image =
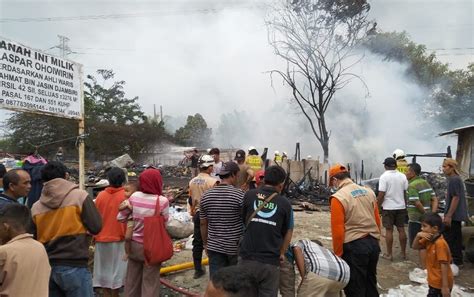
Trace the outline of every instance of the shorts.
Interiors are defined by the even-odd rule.
[[[382,210],[382,223],[383,227],[387,229],[391,229],[394,225],[397,227],[404,227],[405,225],[406,218],[408,214],[406,209],[400,209],[398,210]]]

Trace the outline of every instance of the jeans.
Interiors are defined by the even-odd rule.
[[[454,264],[459,265],[463,265],[462,243],[462,239],[461,222],[452,220],[450,227],[446,226],[443,234],[444,237],[449,246],[452,256]]]
[[[370,236],[369,236],[343,244],[343,258],[346,261],[350,268],[350,280],[344,291],[347,297],[370,297],[379,296],[377,289],[376,271],[380,250],[379,241]]]
[[[236,255],[230,255],[222,253],[212,251],[208,250],[209,266],[209,271],[211,279],[213,275],[220,269],[228,266],[237,265],[238,261],[238,256]]]
[[[92,297],[94,296],[92,284],[92,276],[88,268],[84,267],[62,266],[52,266],[49,287],[49,297]]]

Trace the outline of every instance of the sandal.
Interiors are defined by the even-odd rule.
[[[393,256],[391,255],[387,255],[389,254],[382,253],[380,257],[387,260],[391,261],[393,260]]]

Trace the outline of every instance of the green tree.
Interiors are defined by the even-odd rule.
[[[448,129],[459,126],[470,124],[474,122],[474,84],[474,63],[471,63],[466,69],[450,70],[448,64],[440,62],[437,58],[435,52],[429,52],[424,45],[417,44],[410,39],[406,32],[382,32],[371,36],[365,43],[365,46],[372,52],[382,56],[383,60],[400,62],[407,65],[407,76],[414,78],[417,83],[428,90],[430,94],[426,98],[422,98],[416,103],[421,110],[420,112],[436,123],[440,123],[442,127]]]
[[[131,99],[126,98],[123,88],[126,82],[122,81],[113,81],[114,73],[110,70],[98,70],[101,82],[94,76],[88,75],[85,83],[84,100],[86,132],[86,154],[95,159],[109,159],[128,152],[134,158],[153,149],[154,145],[158,142],[172,138],[164,129],[164,124],[149,120],[140,109],[137,96]],[[62,118],[26,113],[16,113],[5,123],[12,132],[8,140],[13,144],[18,152],[25,153],[34,151],[36,146],[41,146],[40,153],[48,157],[53,157],[60,145],[68,152],[75,152],[75,148],[78,126],[76,121]]]
[[[443,87],[442,88],[438,88],[433,92],[432,99],[436,104],[431,109],[432,116],[444,126],[447,129],[468,125],[472,125],[474,121],[474,63],[470,63],[466,70],[458,70],[450,71],[446,74],[442,83]]]
[[[27,154],[33,152],[38,148],[38,152],[42,155],[49,158],[53,157],[59,146],[63,147],[66,154],[75,151],[75,144],[78,131],[78,126],[77,121],[68,119],[31,113],[17,112],[12,115],[5,123],[11,132],[8,136],[9,141],[13,149],[18,153]]]
[[[84,96],[85,103],[88,108],[89,113],[85,113],[88,121],[106,123],[110,123],[122,125],[133,123],[137,123],[145,119],[144,113],[142,112],[138,103],[138,96],[131,99],[126,98],[124,90],[125,81],[113,81],[109,87],[105,87],[115,75],[112,70],[102,70],[104,69],[96,71],[103,81],[99,83],[97,78],[91,75],[87,76],[88,81],[84,82],[85,87]]]
[[[438,83],[449,71],[448,65],[437,60],[434,52],[428,53],[425,45],[417,44],[410,39],[406,32],[384,32],[373,35],[367,39],[364,45],[374,53],[381,55],[384,60],[405,63],[409,66],[407,70],[407,74],[415,78],[417,82],[425,86],[432,86]]]
[[[211,141],[212,129],[207,127],[207,124],[204,118],[198,112],[194,116],[190,115],[187,118],[186,124],[175,132],[175,140],[179,143],[183,145],[201,147],[205,147],[210,145]]]

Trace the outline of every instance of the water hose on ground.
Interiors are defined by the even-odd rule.
[[[169,288],[174,291],[178,292],[184,295],[184,296],[195,297],[201,297],[199,294],[191,292],[185,289],[178,287],[174,285],[170,282],[169,281],[162,278],[160,278],[160,283],[165,286]]]
[[[160,271],[160,275],[163,275],[168,273],[175,272],[191,268],[195,267],[193,262],[186,262],[184,263],[178,264],[166,267],[161,268]],[[209,259],[207,258],[202,260],[202,265],[208,265],[209,261]]]

